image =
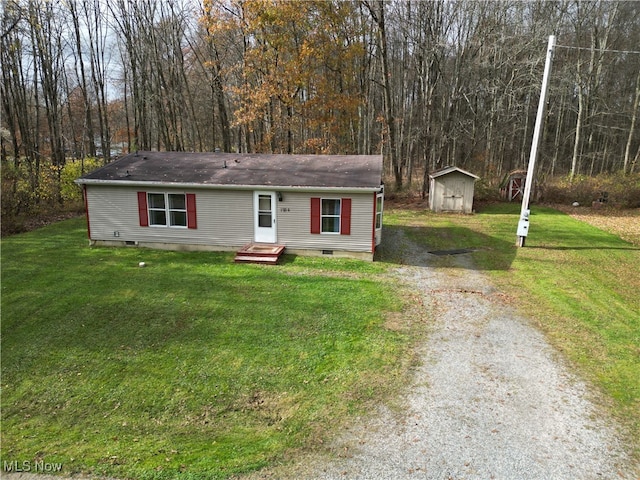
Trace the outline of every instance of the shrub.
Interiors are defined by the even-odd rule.
[[[73,182],[83,174],[102,166],[102,161],[95,158],[87,158],[82,161],[75,161],[69,160],[62,168],[47,162],[42,162],[37,176],[28,163],[22,162],[17,165],[13,162],[2,162],[2,200],[1,204],[2,230],[3,235],[18,233],[25,230],[29,219],[67,210],[73,209],[82,204],[82,189]]]
[[[593,177],[579,176],[574,178],[571,183],[567,177],[558,177],[548,180],[543,186],[543,192],[541,200],[548,203],[570,204],[576,201],[582,205],[589,205],[600,198],[603,191],[608,193],[608,202],[613,205],[624,208],[640,208],[640,173],[626,176],[621,173],[615,174],[603,174]]]
[[[78,161],[70,161],[66,163],[61,173],[60,182],[60,191],[63,201],[68,202],[82,201],[82,191],[80,187],[73,182],[75,180],[84,174],[92,171],[102,166],[103,164],[102,160],[95,158],[85,158],[84,162]]]
[[[474,200],[485,202],[497,201],[501,200],[500,190],[496,186],[496,185],[489,182],[484,179],[480,179],[475,183],[474,194]]]

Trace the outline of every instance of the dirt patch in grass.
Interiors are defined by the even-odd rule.
[[[579,220],[580,220],[610,233],[614,234],[626,241],[640,247],[640,208],[630,209],[619,209],[611,207],[605,207],[597,208],[581,206],[577,207],[566,205],[548,205]]]
[[[419,195],[407,195],[403,196],[393,195],[385,196],[385,208],[413,210],[429,210],[429,203],[428,198],[423,198]]]

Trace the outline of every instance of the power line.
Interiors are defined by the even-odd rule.
[[[621,53],[624,54],[640,54],[640,51],[626,50],[601,49],[595,49],[584,47],[569,46],[561,45],[557,45],[556,43],[555,47],[565,48],[567,49],[586,50],[591,51],[593,50],[601,52]]]

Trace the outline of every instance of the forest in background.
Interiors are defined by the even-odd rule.
[[[640,136],[637,117],[640,109],[640,2],[628,1],[494,1],[432,0],[428,1],[134,0],[8,0],[3,4],[0,52],[2,65],[1,106],[2,217],[31,213],[41,205],[62,205],[79,197],[70,181],[78,175],[131,150],[152,150],[354,154],[384,153],[387,183],[396,190],[411,188],[425,193],[429,172],[453,164],[481,176],[486,187],[494,187],[511,169],[526,168],[540,92],[548,35],[557,35],[543,132],[537,167],[537,181],[560,176],[570,181],[612,173],[624,179],[639,168]]]

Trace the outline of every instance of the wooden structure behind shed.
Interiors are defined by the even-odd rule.
[[[436,212],[449,212],[472,213],[475,181],[480,177],[457,167],[446,167],[429,175],[430,181],[429,204],[430,209]]]
[[[506,175],[500,185],[500,192],[502,197],[509,202],[514,201],[521,201],[525,188],[527,175],[527,171],[518,169],[510,172]],[[535,181],[532,190],[532,196],[534,196]]]

